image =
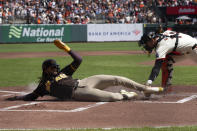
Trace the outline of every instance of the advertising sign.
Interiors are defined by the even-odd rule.
[[[36,25],[13,25],[9,26],[3,26],[2,29],[4,33],[3,34],[3,40],[7,42],[15,42],[19,41],[24,42],[51,42],[55,40],[55,39],[59,39],[62,40],[65,33],[65,27],[63,26],[58,26],[44,25],[40,26]]]
[[[87,29],[87,41],[136,41],[140,40],[141,37],[143,33],[143,25],[141,24],[88,24]]]
[[[166,15],[187,15],[192,14],[193,15],[197,15],[197,6],[180,6],[176,7],[167,7],[166,13],[168,14]]]

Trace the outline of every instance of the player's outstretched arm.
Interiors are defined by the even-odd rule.
[[[6,100],[13,101],[21,100],[26,101],[33,101],[38,98],[38,97],[39,96],[34,93],[29,93],[29,94],[21,96],[16,96],[7,98]]]
[[[80,64],[82,61],[82,57],[78,54],[72,50],[71,49],[70,47],[61,41],[57,39],[58,40],[54,40],[54,44],[60,49],[65,51],[70,54],[72,58]]]
[[[148,80],[146,84],[148,86],[150,86],[155,79],[156,79],[159,74],[163,61],[162,59],[159,59],[155,61],[155,65],[153,67],[150,75]]]
[[[74,51],[67,45],[61,41],[59,40],[54,40],[54,44],[60,49],[65,51],[66,52],[73,58],[73,62],[67,66],[62,70],[64,72],[68,75],[72,75],[80,65],[82,61],[82,57],[77,53]]]

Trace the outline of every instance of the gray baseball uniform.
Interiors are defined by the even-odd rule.
[[[120,76],[106,75],[94,75],[81,80],[78,80],[79,84],[77,89],[75,90],[73,95],[73,99],[77,100],[86,101],[118,101],[123,99],[123,96],[119,93],[115,93],[103,90],[111,86],[123,86],[131,89],[135,89],[140,91],[144,91],[148,88],[146,86],[138,83],[132,80],[125,77]]]

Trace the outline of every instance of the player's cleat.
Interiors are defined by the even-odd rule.
[[[145,96],[146,97],[150,97],[152,93],[153,94],[158,94],[164,91],[164,88],[160,87],[147,87],[145,91],[143,91],[143,92]]]
[[[164,91],[165,90],[161,87],[152,87],[148,86],[150,87],[146,87],[144,91],[146,93],[159,93]]]
[[[129,100],[137,97],[139,95],[137,93],[133,92],[127,92],[126,90],[122,90],[121,89],[120,94],[122,94],[125,100]]]

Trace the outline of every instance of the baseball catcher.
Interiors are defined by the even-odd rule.
[[[166,87],[163,89],[167,89],[171,84],[171,82],[173,71],[173,64],[178,61],[182,60],[188,57],[197,62],[197,39],[193,38],[190,36],[186,34],[180,33],[173,31],[168,30],[164,32],[159,34],[151,33],[144,33],[140,40],[138,44],[144,48],[149,54],[154,50],[155,50],[156,54],[156,58],[155,63],[153,67],[147,82],[146,85],[151,85],[158,75],[160,71],[161,68],[162,70],[162,87]]]
[[[103,75],[96,75],[85,78],[81,80],[79,79],[73,79],[72,77],[73,73],[77,70],[80,65],[82,61],[82,57],[71,49],[71,48],[59,40],[55,40],[54,43],[59,49],[63,50],[69,54],[73,59],[72,63],[68,64],[67,66],[60,70],[59,66],[54,59],[49,59],[45,60],[42,64],[42,76],[39,83],[37,87],[33,92],[26,95],[20,96],[16,96],[8,98],[8,100],[18,100],[31,101],[35,100],[39,97],[41,96],[48,95],[56,97],[62,100],[73,99],[73,100],[82,101],[118,101],[128,99],[132,99],[136,97],[138,95],[134,92],[128,92],[124,90],[122,90],[118,93],[108,92],[110,91],[105,91],[104,89],[110,86],[116,86],[120,85],[128,88],[132,88],[138,90],[143,91],[147,93],[155,93],[162,92],[164,88],[158,87],[148,87],[144,85],[140,84],[129,79],[121,76]]]

